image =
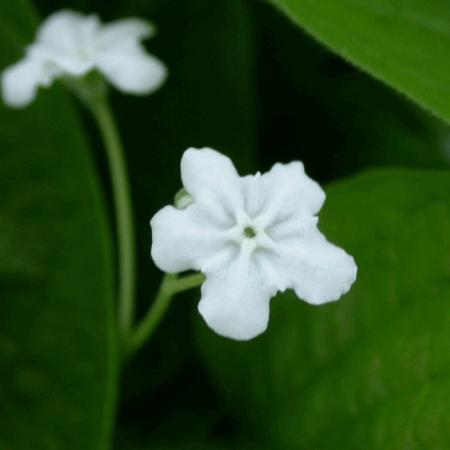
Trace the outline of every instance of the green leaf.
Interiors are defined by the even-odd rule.
[[[321,228],[330,239],[355,256],[359,269],[358,279],[350,293],[338,302],[318,307],[311,306],[289,294],[281,295],[273,301],[269,331],[249,343],[239,343],[217,337],[202,324],[199,342],[207,364],[226,401],[248,426],[278,443],[278,448],[298,447],[307,449],[334,450],[386,449],[411,450],[427,448],[438,450],[450,448],[450,413],[448,409],[450,398],[450,355],[448,351],[450,336],[450,317],[448,311],[450,292],[450,176],[448,172],[428,171],[387,170],[371,172],[331,185],[320,221]]]
[[[265,114],[260,113],[262,135],[260,139],[262,149],[275,148],[278,160],[300,159],[316,178],[339,178],[371,166],[387,166],[440,168],[448,161],[446,148],[449,137],[448,126],[388,87],[349,65],[319,44],[268,4],[260,3],[257,9],[259,26],[263,29],[265,40],[261,45],[269,59],[260,70],[264,83],[260,90]],[[301,58],[293,57],[301,54]]]
[[[35,103],[26,110],[16,111],[0,107],[0,373],[0,449],[16,450],[106,449],[109,443],[115,393],[116,370],[115,337],[113,333],[113,286],[110,233],[92,162],[75,113],[65,94],[53,89],[41,93]],[[23,46],[31,40],[35,23],[35,14],[27,1],[1,2],[0,11],[0,69],[21,58]]]
[[[447,0],[377,0],[271,0],[291,18],[323,43],[353,63],[359,66],[446,120],[450,120],[450,48],[450,10]]]

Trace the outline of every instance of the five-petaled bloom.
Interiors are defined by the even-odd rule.
[[[35,42],[28,46],[24,58],[4,71],[2,75],[2,90],[5,103],[13,107],[24,107],[33,101],[40,86],[50,86],[54,80],[62,76],[81,77],[96,69],[106,77],[110,83],[123,92],[137,94],[147,94],[159,88],[166,78],[167,71],[163,63],[153,56],[147,53],[141,42],[154,34],[154,26],[143,20],[135,18],[121,20],[103,25],[96,15],[85,16],[79,13],[67,10],[63,10],[48,17],[38,30]]]
[[[240,177],[229,158],[211,149],[188,149],[181,159],[181,174],[184,187],[194,200],[182,210],[168,205],[158,212],[151,220],[153,238],[152,256],[157,266],[163,271],[175,273],[192,269],[202,271],[207,277],[203,284],[199,311],[209,326],[220,335],[239,340],[248,340],[264,332],[268,325],[270,299],[279,291],[293,288],[298,296],[309,303],[317,305],[338,299],[349,290],[356,278],[357,268],[353,258],[344,251],[327,241],[317,227],[317,215],[325,199],[325,194],[319,185],[305,174],[303,164],[297,161],[289,164],[277,164],[267,173]]]

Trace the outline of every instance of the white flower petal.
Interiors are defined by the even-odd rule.
[[[77,77],[84,76],[94,68],[94,60],[92,57],[86,58],[82,55],[76,56],[78,55],[53,50],[36,44],[33,44],[28,47],[28,55],[34,59],[44,61],[45,65],[51,72],[55,74],[54,78],[65,74]]]
[[[136,42],[131,41],[124,42],[120,45],[115,45],[112,50],[101,53],[97,61],[98,68],[115,87],[123,92],[134,94],[148,94],[158,89],[164,82],[167,76],[167,70],[164,64],[160,60],[153,56],[148,54],[142,46]]]
[[[268,194],[261,180],[261,175],[259,172],[255,175],[248,175],[240,178],[244,200],[244,209],[248,216],[252,218],[257,217],[267,204],[268,198]]]
[[[34,99],[41,80],[41,76],[42,68],[40,63],[32,59],[26,58],[11,66],[2,73],[2,95],[5,103],[10,106],[19,108],[30,104]]]
[[[290,217],[300,215],[312,215],[317,214],[324,202],[325,198],[325,194],[320,185],[306,175],[303,164],[298,161],[287,164],[276,163],[270,171],[262,175],[259,180],[260,186],[260,190],[266,197],[266,203],[261,213],[265,214],[267,224],[270,225],[278,221],[282,221]]]
[[[31,55],[41,58],[54,64],[68,74],[75,76],[83,76],[93,69],[97,51],[96,44],[99,31],[101,26],[99,18],[94,15],[86,16],[76,12],[68,10],[64,10],[50,15],[41,26],[38,32],[36,42],[30,46],[29,51]]]
[[[152,37],[155,32],[155,28],[151,23],[139,18],[130,18],[126,19],[120,20],[104,25],[101,30],[98,37],[98,44],[100,49],[109,50],[118,45],[121,45],[125,40],[138,41]]]
[[[51,15],[45,20],[39,29],[36,41],[39,45],[58,52],[77,52],[80,48],[92,45],[96,38],[100,26],[100,22],[97,16],[93,15],[87,16],[77,12],[69,10],[62,10]]]
[[[326,240],[324,236],[317,229],[308,231],[304,236],[285,239],[277,245],[277,253],[274,257],[274,264],[285,277],[289,287],[293,287],[299,297],[309,303],[316,305],[337,300],[348,291],[356,279],[357,269],[354,259],[343,250]]]
[[[264,332],[268,324],[270,308],[269,304],[276,291],[274,285],[269,283],[260,270],[257,252],[249,256],[241,251],[240,257],[229,260],[219,268],[207,274],[207,278],[201,288],[202,296],[198,309],[200,313],[210,328],[220,335],[237,340],[249,340]]]
[[[152,235],[152,245],[151,254],[155,263],[161,270],[172,273],[176,273],[192,269],[200,270],[208,259],[223,248],[225,244],[224,238],[213,218],[199,204],[195,203],[184,209],[177,209],[171,206],[166,206],[153,216],[151,221]]]
[[[205,192],[209,192],[213,194],[218,202],[229,212],[239,210],[242,206],[242,198],[241,185],[238,173],[230,159],[226,156],[212,149],[208,148],[197,149],[190,148],[184,152],[181,162],[181,175],[183,184],[186,190],[195,198]]]

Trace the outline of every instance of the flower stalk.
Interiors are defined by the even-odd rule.
[[[88,101],[88,105],[96,121],[102,136],[108,160],[114,200],[117,231],[118,285],[118,318],[119,334],[124,344],[134,322],[136,269],[135,264],[135,238],[130,183],[128,178],[126,161],[119,133],[106,96],[101,95],[91,97]]]
[[[125,356],[130,357],[140,349],[149,339],[152,336],[171,303],[172,298],[178,293],[200,286],[205,279],[204,275],[200,273],[179,277],[174,274],[166,274],[163,278],[158,291],[147,313],[131,335],[130,334],[125,347]]]

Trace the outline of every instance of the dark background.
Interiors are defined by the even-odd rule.
[[[96,12],[106,21],[129,16],[142,16],[157,24],[159,34],[147,43],[148,49],[166,63],[170,72],[168,81],[161,90],[149,97],[131,97],[112,91],[112,101],[124,139],[132,181],[139,240],[139,308],[143,313],[161,276],[149,258],[150,239],[148,220],[160,207],[169,202],[179,187],[179,158],[188,146],[210,146],[230,155],[241,172],[267,170],[276,161],[303,160],[308,173],[319,181],[325,183],[373,166],[443,167],[447,165],[450,152],[450,137],[447,127],[392,91],[324,49],[292,24],[270,5],[258,0],[130,0],[124,1],[83,0],[64,2],[65,6],[85,12]],[[244,433],[215,396],[195,349],[193,325],[199,322],[195,309],[195,294],[178,297],[158,333],[123,375],[117,442],[138,445],[150,442],[193,443],[214,439],[222,441]],[[99,170],[108,186],[107,172],[100,141],[89,117],[79,108],[94,146]],[[60,0],[38,0],[37,5],[43,17],[61,8]]]

